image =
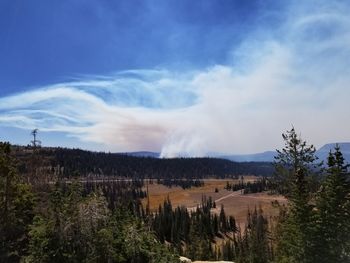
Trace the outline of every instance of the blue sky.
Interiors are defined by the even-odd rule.
[[[30,129],[38,128],[44,145],[76,147],[87,149],[113,151],[153,150],[162,152],[164,156],[173,156],[184,153],[197,156],[210,152],[243,153],[274,149],[281,144],[280,134],[293,124],[306,138],[320,146],[324,143],[350,140],[347,132],[349,125],[339,121],[349,114],[347,106],[349,77],[350,34],[349,5],[347,1],[259,1],[208,0],[204,1],[140,1],[92,1],[25,1],[1,0],[0,8],[0,139],[22,144],[29,142]]]
[[[262,18],[264,6],[261,1],[233,1],[229,0],[211,1],[131,1],[127,0],[113,1],[90,0],[86,1],[24,1],[2,0],[0,4],[0,42],[1,62],[0,66],[1,78],[1,95],[5,95],[18,91],[29,89],[34,86],[49,84],[83,75],[108,74],[122,70],[158,68],[183,69],[201,68],[217,64],[226,64],[227,56],[233,45],[237,45],[262,22],[272,24],[276,22],[273,16]]]

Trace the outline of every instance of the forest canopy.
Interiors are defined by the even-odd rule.
[[[226,172],[244,167],[222,160],[204,158],[163,160],[93,153],[79,150],[27,148],[11,147],[10,143],[0,143],[0,262],[165,262],[178,262],[181,254],[196,260],[232,260],[239,263],[350,263],[350,190],[349,169],[338,146],[329,152],[326,168],[322,169],[315,154],[315,148],[302,139],[293,128],[282,135],[285,145],[277,154],[274,165],[274,174],[269,180],[265,178],[254,184],[234,186],[228,183],[226,189],[242,193],[260,191],[283,195],[288,199],[287,205],[278,205],[280,215],[268,218],[261,207],[247,208],[247,219],[244,227],[238,224],[233,216],[227,214],[223,205],[219,207],[212,198],[203,196],[201,204],[191,211],[184,206],[175,207],[168,197],[156,212],[150,212],[147,193],[143,178],[153,175],[168,184],[179,183],[176,179],[166,180],[160,176],[200,178],[211,175],[214,171],[220,171],[219,176],[227,177]],[[84,163],[86,167],[85,173],[97,172],[96,167],[107,167],[100,174],[122,167],[122,175],[130,180],[84,180]],[[202,181],[195,180],[181,187],[201,187]],[[51,175],[59,170],[57,176]],[[67,181],[63,177],[72,178]]]

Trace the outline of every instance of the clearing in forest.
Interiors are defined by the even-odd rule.
[[[277,216],[279,209],[271,203],[286,204],[286,200],[283,196],[277,195],[271,195],[267,192],[250,194],[242,194],[241,191],[229,191],[225,189],[227,181],[237,183],[239,183],[239,180],[227,179],[204,179],[204,185],[200,187],[193,187],[189,189],[183,189],[177,186],[170,187],[155,183],[148,185],[150,208],[154,213],[158,208],[160,204],[163,204],[164,200],[169,197],[174,208],[178,206],[184,206],[190,209],[195,209],[201,202],[202,196],[211,197],[216,203],[216,208],[212,211],[219,214],[221,205],[223,203],[226,214],[234,216],[238,224],[241,224],[246,221],[247,211],[249,207],[252,211],[256,207],[261,207],[267,216]],[[244,177],[244,182],[254,182],[258,177],[250,176]],[[146,205],[147,199],[143,199],[143,204]],[[218,192],[214,192],[217,187]]]

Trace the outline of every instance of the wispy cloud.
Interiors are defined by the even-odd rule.
[[[285,23],[268,32],[258,32],[232,51],[232,63],[212,66],[202,70],[182,72],[171,72],[167,70],[136,70],[120,72],[110,76],[88,76],[69,82],[57,84],[6,97],[0,99],[0,125],[29,129],[37,127],[44,131],[59,131],[78,138],[82,141],[105,144],[105,150],[118,151],[149,150],[160,150],[163,156],[174,156],[181,154],[196,156],[205,155],[209,152],[255,152],[280,146],[280,133],[293,125],[302,132],[305,138],[319,145],[332,141],[349,140],[348,103],[350,96],[350,30],[349,5],[344,2],[334,2],[331,6],[325,1],[316,6],[308,5],[291,6],[287,14]]]

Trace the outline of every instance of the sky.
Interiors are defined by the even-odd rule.
[[[44,146],[72,147],[92,150],[118,152],[147,150],[161,152],[162,157],[187,156],[205,156],[211,153],[253,153],[280,148],[283,144],[281,134],[293,126],[305,140],[319,148],[326,143],[350,141],[349,103],[350,95],[350,1],[309,0],[305,1],[219,0],[188,1],[184,0],[105,0],[45,1],[0,0],[0,140],[25,145],[31,141],[30,131],[39,128],[39,138]]]

